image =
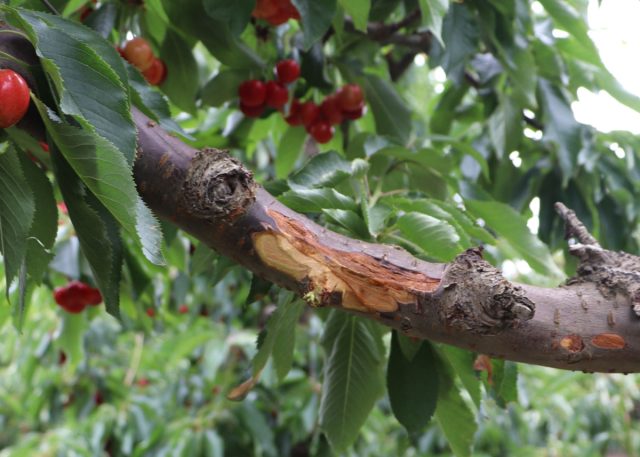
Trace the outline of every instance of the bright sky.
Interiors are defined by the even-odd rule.
[[[603,61],[609,70],[627,90],[636,95],[640,95],[640,0],[603,0],[599,7],[597,0],[591,0],[589,11],[590,34],[599,50]],[[640,113],[633,110],[619,103],[610,96],[603,92],[596,94],[581,88],[578,92],[579,101],[571,105],[578,122],[590,124],[602,131],[621,130],[628,130],[635,133],[640,133]]]

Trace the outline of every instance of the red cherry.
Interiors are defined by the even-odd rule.
[[[332,95],[325,98],[325,99],[320,106],[320,111],[323,118],[327,120],[330,124],[335,125],[340,124],[343,120],[343,115],[336,96]]]
[[[283,84],[288,84],[293,82],[299,78],[300,74],[300,66],[295,60],[291,59],[286,59],[277,63],[276,68],[276,73],[278,81]]]
[[[183,304],[179,306],[178,311],[180,314],[184,314],[188,313],[189,309],[189,307],[185,304]]]
[[[277,13],[279,9],[278,0],[257,0],[256,5],[252,13],[252,16],[261,19],[265,19]]]
[[[99,289],[92,287],[86,284],[82,292],[87,305],[96,306],[102,303],[103,299]]]
[[[339,105],[343,111],[354,111],[358,109],[363,105],[364,99],[364,95],[360,86],[356,84],[347,84],[340,89],[337,94],[338,101]]]
[[[250,107],[256,107],[264,104],[266,97],[266,84],[259,80],[246,80],[238,87],[238,94],[240,98],[241,104]]]
[[[254,118],[258,117],[263,113],[264,109],[264,105],[254,106],[248,106],[244,105],[241,101],[240,108],[241,111],[245,116]]]
[[[126,43],[123,49],[124,58],[141,71],[145,71],[153,64],[154,58],[153,50],[149,44],[144,38],[136,37]]]
[[[350,120],[354,120],[358,119],[362,117],[364,113],[364,104],[357,109],[352,111],[342,111],[342,113],[343,117]]]
[[[7,128],[12,126],[21,120],[24,116],[28,108],[30,101],[30,90],[24,79],[17,73],[9,69],[0,69],[0,128]]]
[[[163,83],[166,78],[167,74],[167,68],[164,62],[161,59],[155,58],[154,59],[150,67],[142,73],[147,82],[152,85],[159,85]]]
[[[303,126],[309,126],[314,123],[320,114],[320,109],[315,103],[311,101],[307,101],[301,105],[300,110],[300,115],[302,122]]]
[[[334,132],[334,130],[330,123],[324,120],[320,120],[310,125],[308,130],[310,134],[317,142],[322,144],[326,143],[332,139]]]
[[[289,14],[290,18],[298,20],[301,18],[300,14],[296,7],[292,4],[290,0],[287,0],[283,7],[287,12]]]
[[[266,104],[271,107],[278,109],[282,107],[287,103],[288,99],[288,92],[286,88],[282,85],[278,83],[273,81],[266,82]]]
[[[78,281],[72,281],[65,286],[56,288],[54,291],[54,298],[57,304],[67,312],[75,314],[82,312],[86,306],[86,303],[82,291],[82,283]]]
[[[153,318],[155,317],[156,313],[154,308],[150,307],[146,309],[145,312],[146,313],[148,317]]]
[[[302,124],[301,113],[300,114],[301,108],[301,104],[298,99],[294,99],[291,104],[289,108],[289,114],[285,117],[285,121],[292,126],[297,126]]]
[[[284,8],[280,8],[276,13],[264,19],[273,26],[278,26],[283,24],[287,22],[291,17],[288,11]]]

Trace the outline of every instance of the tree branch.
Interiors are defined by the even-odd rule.
[[[622,293],[603,294],[603,284],[588,276],[578,276],[559,288],[551,289],[511,283],[482,258],[480,249],[465,251],[449,264],[436,264],[423,261],[396,247],[366,243],[334,233],[285,207],[252,180],[251,173],[223,152],[209,149],[197,151],[169,135],[139,112],[134,113],[141,143],[134,171],[141,194],[154,211],[173,222],[219,252],[230,257],[262,277],[296,292],[312,307],[335,307],[370,318],[410,336],[442,342],[505,359],[566,369],[607,372],[640,372],[640,345],[638,317],[632,312],[630,295]],[[617,281],[615,290],[622,292],[625,286]],[[626,260],[639,258],[625,254]]]
[[[556,208],[567,224],[567,234],[579,241],[569,251],[580,259],[577,276],[558,288],[545,288],[511,283],[483,259],[480,249],[467,250],[449,264],[434,264],[415,258],[400,248],[361,242],[330,231],[282,205],[254,181],[250,172],[226,153],[213,149],[195,150],[169,134],[134,108],[133,113],[138,132],[139,146],[134,167],[134,176],[140,193],[156,214],[174,223],[203,242],[264,278],[298,293],[311,307],[333,307],[370,318],[411,336],[450,344],[495,357],[566,369],[608,372],[640,372],[639,314],[640,310],[640,257],[602,249],[570,210],[560,204]],[[13,46],[18,43],[4,41],[3,45]]]

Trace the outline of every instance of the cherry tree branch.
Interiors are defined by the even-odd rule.
[[[141,194],[152,209],[219,252],[230,257],[263,278],[294,291],[312,307],[333,307],[370,318],[410,336],[442,342],[499,358],[572,370],[608,372],[640,372],[640,322],[633,310],[640,280],[636,277],[638,258],[627,254],[573,250],[582,259],[579,275],[558,288],[545,288],[512,283],[506,280],[497,269],[483,260],[481,249],[467,250],[449,264],[436,264],[423,261],[396,247],[362,242],[334,233],[285,207],[254,182],[250,172],[225,152],[213,149],[195,150],[169,135],[139,112],[134,112],[141,145],[133,171]],[[568,211],[557,206],[574,234],[580,228]],[[607,268],[597,268],[602,259],[607,260]]]
[[[576,240],[569,251],[579,259],[577,276],[557,288],[544,288],[510,282],[493,266],[484,260],[480,248],[465,251],[449,264],[430,263],[416,258],[398,247],[367,243],[335,233],[282,205],[254,181],[251,172],[225,152],[214,149],[196,150],[172,136],[134,108],[133,114],[138,133],[138,149],[133,173],[140,193],[154,212],[265,279],[296,292],[312,307],[334,307],[369,318],[411,336],[450,344],[495,357],[564,369],[606,372],[640,372],[640,258],[626,253],[608,251],[599,246],[570,210],[560,204],[556,207],[567,226],[567,236]],[[5,33],[0,48],[11,53],[20,51],[16,35]]]

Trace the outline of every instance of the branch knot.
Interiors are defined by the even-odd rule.
[[[466,251],[458,256],[448,267],[444,274],[441,287],[436,294],[441,294],[441,307],[439,311],[440,318],[444,323],[457,329],[484,334],[494,334],[504,329],[514,327],[534,316],[535,304],[525,296],[523,289],[506,280],[498,270],[482,258],[481,249],[475,248]]]

